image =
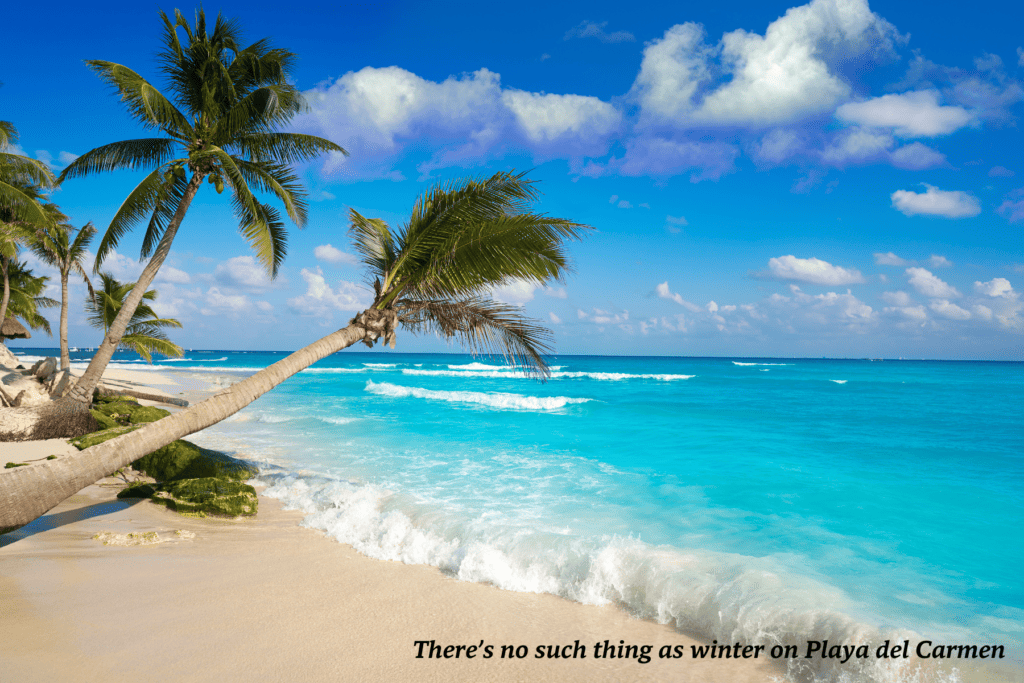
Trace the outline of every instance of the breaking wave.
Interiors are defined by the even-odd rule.
[[[365,390],[371,393],[393,398],[405,398],[409,397],[458,403],[476,404],[499,409],[543,411],[558,410],[570,404],[583,403],[593,400],[588,398],[575,398],[558,396],[552,397],[541,397],[507,393],[489,393],[466,391],[440,391],[395,385],[390,383],[376,383],[368,379]]]

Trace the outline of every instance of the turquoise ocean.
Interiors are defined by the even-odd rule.
[[[306,513],[303,522],[371,557],[436,566],[451,576],[517,591],[547,592],[584,603],[611,604],[719,643],[799,644],[828,639],[832,644],[924,639],[943,644],[1004,645],[1015,678],[1020,674],[1024,615],[1024,363],[872,360],[552,356],[550,379],[539,383],[499,360],[456,355],[340,352],[295,376],[234,417],[189,439],[259,463],[266,494]],[[132,354],[118,352],[113,366],[188,375],[226,386],[287,355],[267,352],[190,351],[183,359],[147,365]],[[870,662],[822,662],[809,663],[820,680],[916,680]]]

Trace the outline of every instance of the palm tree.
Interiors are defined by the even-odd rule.
[[[160,319],[155,312],[146,302],[156,301],[157,295],[156,290],[149,290],[142,296],[142,301],[133,313],[126,328],[126,332],[120,341],[120,347],[135,351],[148,362],[152,363],[151,353],[155,351],[166,356],[180,357],[184,354],[182,348],[171,342],[163,330],[169,327],[182,328],[181,323],[175,319]],[[102,286],[86,304],[89,324],[107,332],[119,313],[124,308],[124,303],[137,283],[121,283],[108,274],[100,273]]]
[[[280,132],[280,128],[304,108],[301,93],[288,81],[297,57],[287,50],[272,47],[268,38],[243,48],[238,22],[218,17],[210,33],[203,10],[199,9],[192,27],[177,9],[174,21],[160,11],[164,25],[162,49],[157,53],[160,67],[174,101],[125,65],[92,59],[85,63],[118,92],[133,118],[147,128],[167,136],[121,141],[99,147],[79,157],[61,173],[59,180],[122,169],[152,169],[122,203],[97,249],[96,268],[134,225],[149,218],[140,255],[151,258],[81,379],[70,394],[71,399],[86,405],[127,328],[132,315],[169,252],[175,235],[204,179],[220,193],[227,186],[231,191],[233,208],[241,232],[273,278],[285,255],[287,235],[280,211],[254,197],[253,189],[275,195],[292,221],[301,228],[307,220],[306,195],[290,164],[314,159],[326,151],[347,154],[340,146],[315,136]],[[184,45],[177,30],[185,32]]]
[[[81,275],[88,289],[90,298],[95,298],[95,293],[84,267],[87,246],[97,231],[90,222],[82,227],[72,239],[73,226],[62,223],[41,231],[38,238],[31,246],[34,253],[42,260],[58,269],[61,279],[61,308],[59,328],[62,370],[70,367],[68,336],[68,284],[71,273],[75,272]]]
[[[57,301],[43,295],[49,280],[47,276],[35,276],[25,263],[15,260],[8,263],[8,272],[10,298],[7,315],[13,318],[21,318],[30,329],[37,330],[42,329],[48,336],[52,336],[52,331],[48,320],[37,311],[41,308],[50,308],[60,305]]]
[[[7,121],[0,121],[0,206],[9,216],[4,221],[46,222],[46,217],[37,195],[26,191],[25,186],[49,188],[53,186],[55,179],[51,171],[44,163],[9,151],[17,144],[19,137],[18,131],[12,123]]]
[[[51,218],[41,203],[41,188],[52,187],[55,179],[52,173],[44,163],[9,151],[16,145],[19,138],[17,130],[11,122],[0,120],[0,274],[4,279],[3,292],[0,296],[0,322],[6,316],[10,293],[8,266],[17,256],[18,248],[31,239],[28,225],[46,225]]]
[[[563,242],[580,237],[588,226],[527,211],[537,192],[521,174],[499,173],[487,179],[440,185],[417,200],[408,223],[395,232],[381,220],[365,218],[352,210],[350,232],[375,290],[373,304],[352,319],[348,326],[325,337],[197,405],[72,456],[0,471],[0,531],[28,523],[83,487],[172,441],[210,426],[234,414],[289,377],[322,358],[361,341],[372,347],[379,338],[393,347],[398,325],[412,332],[434,332],[444,339],[456,341],[474,352],[499,353],[544,375],[547,370],[542,354],[549,350],[549,333],[537,323],[524,317],[519,309],[492,301],[489,292],[516,279],[539,285],[562,280],[569,268]]]

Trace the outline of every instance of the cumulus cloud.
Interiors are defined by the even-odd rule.
[[[866,0],[814,0],[808,4],[789,9],[784,16],[771,23],[763,36],[740,29],[723,35],[719,45],[707,45],[702,25],[691,23],[676,25],[646,47],[640,71],[632,91],[647,118],[711,126],[730,125],[771,125],[829,111],[850,95],[850,87],[839,72],[843,64],[890,52],[895,32],[892,26],[870,11]]]
[[[549,318],[553,324],[561,324],[562,320],[553,312],[549,312]]]
[[[573,38],[594,38],[606,43],[629,42],[635,41],[634,35],[627,31],[618,31],[610,33],[606,32],[604,28],[609,22],[596,23],[588,20],[584,20],[577,26],[567,32],[564,37],[564,40],[569,40]]]
[[[930,168],[949,166],[945,155],[919,142],[915,142],[897,149],[891,153],[890,160],[893,166],[908,170],[922,170]]]
[[[936,89],[898,94],[891,94],[861,102],[852,102],[841,105],[836,111],[836,117],[845,122],[879,128],[892,128],[896,135],[907,138],[947,135],[972,123],[973,116],[962,107],[939,105],[940,94]]]
[[[1011,222],[1015,222],[1020,220],[1024,220],[1024,188],[1020,188],[1010,193],[1002,204],[998,207],[997,212]]]
[[[534,298],[534,293],[537,288],[535,283],[520,279],[515,279],[501,286],[494,288],[491,292],[491,296],[497,301],[517,306],[523,306]]]
[[[659,297],[671,300],[680,305],[694,312],[701,311],[701,307],[689,302],[682,298],[680,294],[671,292],[667,281],[656,286],[655,290]]]
[[[432,158],[420,165],[421,173],[448,166],[472,164],[503,154],[509,144],[524,149],[543,159],[605,154],[611,137],[620,126],[621,114],[610,104],[589,96],[535,93],[501,87],[499,75],[486,69],[438,82],[430,81],[404,69],[394,66],[382,68],[367,67],[323,84],[305,93],[311,111],[295,119],[296,128],[343,142],[352,155],[349,159],[335,153],[326,163],[323,171],[349,177],[402,177],[391,168],[411,141],[433,152]]]
[[[971,313],[955,304],[945,299],[936,299],[931,302],[929,307],[938,314],[953,320],[966,320],[971,318]]]
[[[217,287],[212,287],[208,289],[205,301],[206,306],[200,309],[201,314],[208,316],[228,315],[230,317],[235,317],[251,308],[252,304],[246,295],[225,294]]]
[[[976,281],[974,284],[975,291],[986,296],[993,297],[1000,297],[1008,299],[1015,299],[1019,296],[1014,290],[1010,282],[1005,278],[994,278],[987,282]]]
[[[170,266],[165,263],[161,267],[154,279],[156,283],[165,282],[175,284],[191,284],[191,276],[186,272],[177,268]]]
[[[254,256],[238,256],[230,259],[216,266],[213,275],[216,280],[222,284],[234,287],[239,287],[253,289],[264,289],[271,286],[272,282],[265,268],[255,260]]]
[[[898,190],[891,195],[892,207],[908,216],[921,215],[935,215],[950,218],[960,218],[977,216],[981,211],[980,203],[977,198],[963,191],[945,191],[925,183],[926,193],[916,193],[912,191]]]
[[[367,308],[370,302],[365,288],[353,282],[339,281],[336,289],[331,288],[319,267],[315,271],[305,268],[301,269],[301,276],[307,284],[307,292],[302,296],[288,299],[287,303],[292,310],[300,314],[329,318],[334,310],[347,311],[357,311]]]
[[[1016,174],[1013,171],[1002,166],[993,166],[988,173],[989,177],[1012,177]]]
[[[928,297],[948,299],[962,296],[955,288],[940,279],[926,269],[918,267],[907,268],[906,273],[909,277],[909,284],[915,288],[918,292]]]
[[[884,292],[881,296],[882,300],[891,305],[891,306],[904,307],[912,305],[912,301],[909,295],[903,291],[896,291],[894,292]]]
[[[953,263],[943,256],[939,255],[932,254],[929,260],[929,265],[934,268],[947,267],[952,267]]]
[[[845,285],[865,282],[864,276],[857,269],[846,269],[816,258],[801,259],[791,255],[769,259],[768,272],[759,276],[783,280],[792,280],[828,286]]]
[[[314,255],[317,260],[335,264],[341,264],[343,263],[356,266],[360,265],[358,259],[354,256],[338,249],[329,244],[316,246],[314,250]]]
[[[875,264],[882,265],[901,266],[909,264],[906,260],[902,259],[892,252],[885,253],[873,253]]]

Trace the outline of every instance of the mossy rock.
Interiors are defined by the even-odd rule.
[[[90,447],[135,430],[139,426],[133,426],[119,426],[91,433],[84,436],[72,439],[68,442],[80,450],[84,450]]]
[[[99,430],[104,430],[114,428],[120,426],[118,422],[112,417],[95,409],[90,409],[90,411],[97,423]]]
[[[104,429],[117,425],[140,424],[153,422],[170,415],[169,411],[150,406],[142,406],[134,399],[116,396],[116,400],[108,400],[112,397],[99,397],[90,411]]]
[[[210,477],[180,480],[156,486],[149,484],[136,483],[118,493],[119,498],[139,497],[143,498],[148,497],[155,503],[163,505],[179,513],[188,515],[251,516],[257,514],[258,500],[255,489],[247,484]]]
[[[178,440],[153,452],[134,462],[132,467],[158,480],[165,482],[188,479],[195,479],[212,477],[230,481],[244,481],[255,477],[258,473],[257,468],[219,452],[202,448],[188,441]]]
[[[117,494],[117,498],[150,498],[155,494],[158,489],[157,485],[143,482],[133,482],[123,489]]]

